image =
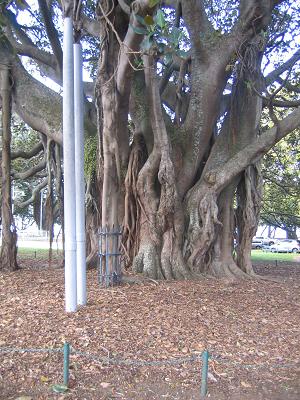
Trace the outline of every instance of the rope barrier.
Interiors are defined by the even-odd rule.
[[[189,362],[193,362],[201,359],[199,354],[187,357],[165,360],[139,360],[125,359],[106,357],[99,357],[95,355],[88,353],[78,351],[71,348],[71,354],[83,356],[83,357],[106,364],[118,365],[137,366],[137,367],[144,366],[156,366],[173,365],[177,365]]]
[[[215,355],[211,354],[206,350],[199,354],[193,354],[190,356],[180,358],[163,360],[141,360],[114,358],[110,357],[109,355],[105,357],[100,357],[94,354],[83,352],[76,350],[69,345],[69,343],[64,343],[64,346],[60,348],[28,348],[6,347],[0,347],[0,353],[63,353],[63,379],[64,385],[54,385],[56,390],[64,391],[68,389],[69,379],[69,375],[70,355],[79,356],[84,357],[95,362],[98,362],[102,364],[115,365],[136,366],[134,367],[151,366],[180,365],[186,363],[201,361],[202,363],[201,377],[200,398],[205,399],[207,392],[207,386],[208,376],[209,360],[224,364],[229,366],[233,366],[241,368],[251,368],[256,369],[268,367],[271,368],[290,368],[300,364],[300,361],[285,364],[275,363],[247,364],[228,360],[219,355]]]
[[[79,351],[70,346],[70,354],[80,356],[105,364],[136,366],[153,366],[176,365],[182,364],[184,363],[200,361],[204,352],[201,354],[193,354],[189,356],[178,358],[162,360],[145,360],[125,359],[114,357],[100,357],[94,354]],[[286,368],[292,367],[296,365],[300,362],[294,362],[285,364],[275,363],[247,364],[228,360],[219,355],[214,355],[210,353],[209,355],[209,359],[216,362],[229,365],[242,367],[243,368],[258,368],[267,366],[271,367]],[[64,353],[64,348],[30,348],[8,347],[0,347],[0,353],[7,353],[11,352],[22,353]]]
[[[289,363],[285,364],[275,363],[270,363],[250,364],[244,364],[240,362],[231,361],[223,358],[221,356],[215,355],[217,356],[211,355],[209,356],[210,360],[215,361],[222,364],[226,364],[232,366],[237,366],[243,368],[255,368],[253,369],[265,368],[266,366],[274,368],[289,368],[294,366],[298,364],[300,364],[300,360],[297,362]]]
[[[56,353],[54,352],[62,353],[64,349],[60,348],[26,348],[6,347],[0,347],[0,353],[7,353],[11,352],[24,353]]]

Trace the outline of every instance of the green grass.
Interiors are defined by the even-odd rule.
[[[299,254],[285,253],[277,253],[267,252],[260,250],[252,250],[251,255],[252,260],[255,261],[276,262],[274,261],[292,262],[296,262],[299,260],[300,256]],[[18,257],[25,259],[35,259],[33,258],[48,260],[48,249],[32,248],[24,248],[20,247],[22,248],[18,248]],[[63,251],[58,249],[54,248],[52,253],[53,259],[61,259],[63,256]]]
[[[35,259],[33,258],[48,260],[49,253],[49,249],[33,248],[25,248],[19,247],[18,250],[18,257],[24,259]],[[57,250],[55,247],[52,251],[52,256],[55,260],[55,258],[60,258],[64,255],[62,250]]]
[[[260,250],[252,250],[251,255],[252,260],[255,261],[267,261],[265,262],[271,261],[275,262],[273,261],[293,262],[297,262],[297,257],[299,260],[299,254],[285,253],[277,253],[267,252]]]

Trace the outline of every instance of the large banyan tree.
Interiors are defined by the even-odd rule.
[[[262,197],[261,157],[281,139],[300,125],[299,92],[299,12],[294,1],[266,0],[218,1],[214,0],[103,0],[82,2],[42,0],[30,1],[18,0],[2,4],[0,50],[0,60],[11,67],[13,109],[27,124],[40,133],[53,170],[59,170],[60,157],[55,149],[62,145],[62,95],[51,88],[49,79],[62,86],[62,18],[66,15],[74,20],[74,40],[83,42],[85,66],[94,82],[85,82],[86,186],[88,261],[92,263],[97,259],[97,230],[101,225],[111,228],[119,224],[123,227],[122,246],[127,267],[156,279],[180,279],[205,274],[221,277],[240,278],[254,276],[250,258],[251,240],[257,229]],[[49,80],[33,78],[39,75]]]

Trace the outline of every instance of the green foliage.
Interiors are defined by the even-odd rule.
[[[272,62],[276,68],[283,60],[290,56],[290,47],[293,41],[298,41],[299,30],[300,26],[299,13],[299,6],[298,2],[292,1],[284,1],[275,8],[272,17],[271,23],[267,32],[268,40],[267,47],[265,52],[266,64]]]
[[[86,178],[90,178],[94,175],[96,171],[97,161],[97,153],[98,149],[97,142],[97,137],[89,137],[85,139],[84,158],[84,171]]]
[[[267,224],[276,227],[289,231],[295,230],[295,227],[300,227],[300,200],[299,196],[300,190],[300,143],[299,132],[295,132],[279,142],[264,158],[263,170],[264,182],[264,191],[263,206],[261,216],[262,221]]]
[[[162,29],[165,29],[166,25],[166,21],[163,11],[160,9],[159,9],[156,14],[156,18],[155,21],[158,26]]]
[[[31,150],[33,146],[40,142],[38,133],[36,132],[23,122],[18,117],[14,116],[12,122],[12,137],[11,150],[14,151],[20,150],[27,151]],[[17,159],[13,162],[15,167],[19,166],[18,169],[23,168],[22,162],[27,165],[27,161],[23,159]]]
[[[182,27],[179,28],[172,25],[170,18],[163,9],[158,9],[153,17],[149,15],[142,17],[138,15],[135,15],[136,20],[139,22],[140,26],[131,26],[135,33],[140,34],[145,36],[141,44],[142,51],[147,52],[151,50],[152,53],[156,53],[165,56],[165,63],[169,65],[173,54],[177,54],[178,56],[183,58],[187,56],[186,46],[184,46],[184,42],[186,42],[186,33]]]
[[[217,1],[219,0],[205,0],[204,3],[207,14],[210,21],[218,33],[225,34],[230,31],[237,20],[239,12],[238,9],[239,1],[235,0]]]

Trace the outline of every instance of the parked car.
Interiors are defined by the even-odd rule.
[[[252,249],[261,249],[264,247],[270,246],[276,243],[276,239],[275,239],[268,237],[254,237],[252,240]]]
[[[252,240],[252,249],[261,249],[263,244],[263,239],[265,238],[261,237],[254,237]]]
[[[266,246],[271,246],[277,242],[277,239],[272,238],[268,237],[264,237],[266,238],[263,238],[262,244]]]
[[[280,240],[278,241],[270,247],[270,250],[273,252],[279,252],[296,253],[300,252],[300,245],[298,240],[288,239],[283,239],[285,240]]]

